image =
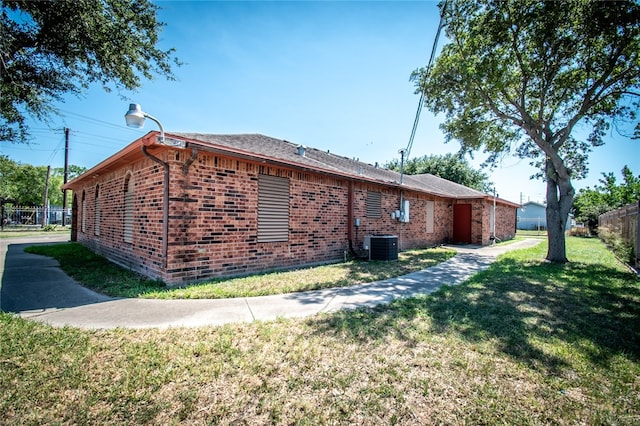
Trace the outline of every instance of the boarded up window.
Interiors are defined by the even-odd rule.
[[[131,243],[133,242],[133,234],[134,212],[134,192],[133,181],[130,175],[125,183],[124,204],[124,213],[123,234],[123,238],[124,242]]]
[[[288,241],[289,221],[289,180],[285,178],[277,177],[266,175],[259,175],[258,180],[258,242],[269,242]]]
[[[427,201],[426,204],[426,232],[429,233],[434,233],[434,225],[435,219],[434,221],[435,213],[435,205],[434,201]]]
[[[100,229],[101,215],[99,195],[99,186],[96,186],[95,196],[94,201],[94,234],[97,236],[101,235],[100,234]]]
[[[366,216],[372,218],[381,218],[381,192],[367,191],[366,208]]]
[[[84,234],[86,231],[86,195],[85,191],[82,192],[81,211],[81,230]]]

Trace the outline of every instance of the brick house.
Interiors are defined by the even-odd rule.
[[[396,235],[399,250],[456,242],[485,245],[493,241],[492,225],[495,221],[495,237],[507,240],[515,235],[517,205],[431,175],[404,176],[401,183],[398,173],[323,151],[260,135],[222,135],[179,133],[166,134],[168,143],[157,143],[158,132],[150,132],[64,186],[73,191],[72,238],[116,263],[170,284],[193,282],[206,279],[339,261],[350,255],[365,255],[365,237],[372,235]]]

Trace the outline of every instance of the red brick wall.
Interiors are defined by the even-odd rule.
[[[343,259],[348,248],[347,237],[347,182],[338,179],[232,159],[203,152],[184,175],[181,163],[172,165],[169,247],[166,282],[194,281],[221,276],[238,275],[274,269],[330,262]],[[282,242],[257,242],[258,174],[266,174],[286,178],[290,180],[289,240]]]
[[[482,200],[472,200],[468,202],[472,205],[472,210],[471,214],[472,218],[471,232],[472,238],[472,244],[485,245],[489,238],[489,231],[487,217],[488,219],[488,210],[486,209]]]
[[[495,221],[495,236],[500,240],[508,240],[515,237],[516,215],[516,209],[517,208],[498,203],[496,204]],[[493,200],[484,200],[482,203],[483,207],[482,224],[482,235],[480,239],[479,235],[474,243],[477,244],[487,245],[492,243],[491,238],[491,212],[493,208]]]
[[[93,183],[77,190],[77,209],[75,213],[77,225],[77,241],[117,263],[154,278],[163,278],[164,263],[162,256],[162,246],[163,168],[150,160],[146,159],[139,162],[95,178]],[[134,182],[134,237],[132,243],[124,243],[123,235],[125,178],[129,174]],[[95,236],[95,185],[99,185],[99,202],[101,219],[99,236]],[[82,191],[85,191],[85,201],[86,211],[82,212]],[[82,217],[85,213],[86,232],[82,232]]]
[[[398,245],[400,251],[416,248],[433,246],[448,241],[452,228],[451,200],[442,199],[415,192],[403,191],[402,198],[409,201],[410,218],[409,223],[390,218],[393,211],[400,210],[400,194],[398,189],[379,186],[371,184],[356,184],[354,200],[354,218],[360,218],[360,226],[354,234],[354,248],[361,254],[365,235],[398,235]],[[382,193],[382,213],[380,218],[371,218],[366,216],[366,203],[367,191],[376,191]],[[427,200],[434,201],[434,233],[427,233]]]
[[[501,240],[507,240],[512,239],[515,237],[517,217],[516,216],[516,207],[509,206],[502,204],[497,204],[496,209],[496,237]]]
[[[76,215],[78,241],[114,261],[146,275],[172,283],[191,282],[217,277],[238,275],[342,260],[349,251],[349,184],[347,180],[230,158],[202,151],[184,174],[183,166],[190,155],[190,151],[168,150],[158,156],[169,164],[170,171],[167,256],[163,258],[163,167],[150,159],[144,158],[134,163],[96,177],[92,183],[76,191],[78,201]],[[404,190],[402,196],[410,205],[410,222],[403,223],[391,217],[392,212],[400,209],[400,189],[371,183],[353,182],[353,219],[360,218],[360,227],[352,227],[353,247],[361,255],[365,235],[398,235],[399,250],[431,246],[446,242],[451,238],[453,230],[452,200]],[[264,243],[257,241],[257,219],[258,177],[261,173],[286,178],[290,181],[289,228],[289,241]],[[489,244],[489,203],[480,200],[461,201],[472,204],[472,237],[475,244]],[[133,243],[123,241],[125,184],[128,175],[134,182],[134,204]],[[515,228],[515,209],[498,205],[496,226],[498,237],[504,240]],[[381,192],[381,218],[366,217],[367,190]],[[95,185],[100,185],[101,224],[99,237],[95,235]],[[427,201],[434,201],[434,233],[427,233]],[[85,190],[86,230],[81,232],[82,190]]]

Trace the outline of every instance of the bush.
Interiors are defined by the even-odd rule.
[[[592,235],[588,227],[581,226],[579,227],[574,227],[569,230],[568,233],[569,236],[585,237],[589,237],[592,236]]]
[[[613,252],[616,256],[624,262],[631,265],[635,264],[635,255],[633,246],[627,242],[619,235],[605,228],[600,228],[598,234],[600,238]]]

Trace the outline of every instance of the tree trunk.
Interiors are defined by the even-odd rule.
[[[548,239],[548,250],[546,258],[547,261],[557,263],[565,263],[568,261],[566,255],[565,230],[568,215],[572,205],[575,191],[571,184],[570,178],[560,178],[553,168],[551,161],[547,161],[547,180],[547,192],[546,196],[547,202],[546,212]]]

